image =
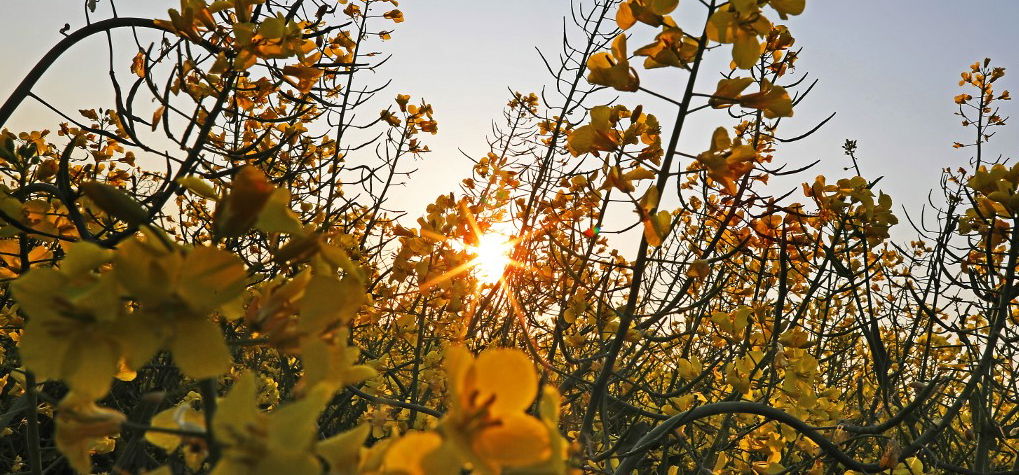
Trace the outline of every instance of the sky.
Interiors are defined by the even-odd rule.
[[[797,70],[819,81],[812,94],[796,108],[796,117],[783,123],[783,135],[799,135],[833,112],[837,117],[809,139],[779,148],[778,159],[797,167],[821,158],[822,166],[798,178],[808,182],[821,172],[833,178],[846,175],[842,145],[846,138],[858,140],[862,169],[868,177],[884,176],[881,187],[912,213],[918,213],[929,190],[937,186],[941,168],[964,166],[971,153],[951,148],[952,142],[970,137],[969,131],[961,127],[952,98],[962,92],[957,83],[961,70],[987,56],[1013,73],[998,82],[1000,88],[1019,91],[1019,32],[1019,2],[1011,0],[808,0],[805,13],[787,22],[802,51]],[[534,47],[557,54],[569,0],[404,0],[399,3],[407,21],[398,25],[387,47],[394,57],[379,74],[379,79],[394,78],[388,94],[407,93],[427,99],[435,108],[440,134],[425,139],[433,151],[417,164],[419,172],[395,199],[414,215],[438,194],[454,190],[472,166],[459,150],[478,157],[487,152],[485,138],[509,97],[509,89],[530,93],[551,82]],[[76,29],[84,24],[82,0],[2,0],[4,15],[0,23],[0,97],[6,97],[40,56],[61,37],[58,31],[66,22]],[[58,63],[36,87],[41,96],[72,109],[110,105],[113,94],[102,88],[106,58],[101,40],[81,44]],[[699,115],[681,139],[681,148],[693,153],[706,149],[711,129],[727,123],[723,115]],[[164,17],[166,8],[178,6],[176,0],[121,0],[117,5],[121,16]],[[52,127],[59,121],[36,105],[26,105],[7,125],[13,129]],[[641,75],[644,85],[658,92],[680,95],[685,74],[658,71]],[[669,128],[675,112],[674,107],[639,93],[619,96],[619,101],[630,106],[642,103]],[[1006,126],[989,144],[990,154],[1007,156],[1019,149],[1019,135]],[[698,21],[696,0],[682,0],[677,21]],[[716,76],[707,76],[698,83],[702,92],[712,92]],[[108,16],[108,0],[99,0],[97,18]],[[727,54],[720,49],[713,64],[716,72]],[[1005,116],[1016,108],[1008,102],[1002,104]]]

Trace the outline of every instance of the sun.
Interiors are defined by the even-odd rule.
[[[464,273],[471,273],[479,285],[492,285],[501,283],[506,285],[505,274],[511,266],[526,272],[535,272],[532,267],[519,260],[517,245],[538,230],[522,234],[508,222],[494,222],[484,223],[484,231],[476,220],[472,212],[464,206],[463,215],[467,219],[473,239],[459,239],[449,240],[451,248],[466,252],[470,258],[451,269],[420,284],[418,290],[423,291]],[[446,241],[446,237],[435,235],[435,240]]]
[[[513,247],[511,239],[502,233],[490,232],[478,236],[478,244],[466,247],[475,256],[471,263],[475,277],[483,283],[494,284],[501,279],[506,269],[511,263],[511,254]]]

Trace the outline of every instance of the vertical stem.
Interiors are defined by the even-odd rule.
[[[35,376],[31,371],[26,371],[25,376],[26,396],[27,394],[29,408],[28,413],[27,436],[26,440],[30,471],[34,475],[42,475],[42,469],[39,426],[38,415],[38,399],[36,391],[36,381]]]
[[[200,393],[202,397],[204,415],[209,447],[209,455],[207,460],[210,465],[214,467],[220,456],[220,447],[215,438],[213,427],[214,416],[217,409],[218,386],[218,382],[216,378],[208,378],[200,381],[199,384]]]
[[[643,279],[644,269],[646,265],[649,246],[646,237],[642,235],[633,272],[632,281],[624,311],[619,316],[620,322],[614,337],[610,344],[604,364],[593,386],[589,404],[585,413],[580,433],[583,440],[587,440],[592,430],[595,414],[607,392],[607,387],[612,374],[616,360],[622,348],[623,343],[632,323]],[[655,186],[658,190],[660,196],[664,195],[664,190],[671,172],[672,162],[675,156],[679,137],[684,125],[685,119],[688,114],[696,80],[708,40],[705,25],[705,31],[700,38],[698,49],[692,66],[676,121]],[[714,12],[714,2],[709,6],[708,17]],[[658,206],[648,212],[654,215]]]

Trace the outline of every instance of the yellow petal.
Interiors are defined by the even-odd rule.
[[[490,395],[496,396],[490,410],[495,414],[512,414],[524,411],[536,397],[538,386],[538,381],[532,361],[520,350],[508,348],[486,350],[479,355],[474,365],[475,387],[480,392],[478,401],[486,401]]]
[[[740,95],[754,80],[748,77],[723,79],[718,82],[716,89],[709,101],[709,105],[715,108],[721,108],[738,102]]]
[[[636,22],[636,19],[630,6],[630,2],[628,1],[620,4],[616,17],[616,21],[620,29],[626,30],[633,26]]]
[[[338,323],[344,325],[350,321],[364,303],[366,298],[365,289],[355,278],[348,276],[341,280],[331,276],[317,275],[312,277],[306,288],[304,296],[300,303],[301,309],[301,317],[299,321],[299,327],[302,331],[315,335],[328,327]]]
[[[68,287],[70,279],[65,275],[52,268],[41,268],[32,270],[16,280],[11,285],[13,294],[20,307],[29,317],[29,327],[35,322],[63,319],[54,304],[53,298],[60,290]],[[41,326],[38,331],[46,331]]]
[[[360,455],[363,445],[371,431],[371,424],[365,423],[352,429],[319,442],[316,446],[316,453],[326,460],[329,466],[329,473],[340,475],[352,475],[356,473],[360,462]]]
[[[421,462],[421,466],[426,474],[457,474],[462,473],[462,469],[465,462],[465,457],[461,454],[456,445],[449,440],[444,440],[443,444],[426,454]],[[474,467],[476,472],[481,473],[485,473],[478,467]]]
[[[303,225],[295,213],[290,207],[290,192],[284,188],[278,188],[272,194],[259,214],[255,225],[259,230],[269,233],[285,233],[299,235],[303,233]]]
[[[216,235],[220,237],[239,236],[245,234],[254,223],[275,188],[260,169],[249,165],[238,171],[233,180],[229,194],[217,204],[214,216]]]
[[[473,355],[467,349],[462,346],[453,346],[445,349],[444,362],[444,366],[448,383],[450,399],[455,409],[460,409],[464,407],[466,402],[464,398],[468,396],[464,392],[468,374],[474,361]]]
[[[193,409],[190,405],[185,403],[162,411],[154,416],[149,424],[154,427],[178,430],[194,430],[205,431],[205,422],[203,414]],[[169,433],[156,431],[148,431],[144,434],[146,440],[167,452],[175,450],[181,441],[181,436]]]
[[[778,11],[782,19],[786,19],[787,15],[801,15],[805,8],[805,0],[771,0],[769,4],[777,11]]]
[[[228,444],[236,444],[240,442],[235,434],[246,437],[248,428],[256,428],[260,425],[258,421],[261,414],[257,407],[255,378],[251,372],[245,371],[236,380],[226,396],[221,401],[214,416],[213,431],[217,438]]]
[[[57,338],[49,334],[43,321],[34,319],[29,321],[22,334],[20,344],[18,348],[22,364],[35,373],[40,380],[53,379],[59,379],[63,377],[62,368],[65,360],[64,356],[71,345],[71,341],[66,338]]]
[[[649,2],[649,6],[657,15],[666,15],[670,13],[678,6],[679,0],[652,0]]]
[[[123,308],[120,289],[115,276],[111,271],[103,274],[91,284],[65,297],[65,301],[71,304],[74,308],[74,312],[90,315],[98,322],[111,322],[119,317]]]
[[[548,429],[539,419],[523,414],[503,416],[500,425],[486,429],[477,436],[473,443],[476,452],[481,458],[505,467],[520,467],[534,464],[547,459],[551,456],[551,450]]]
[[[94,443],[120,432],[121,425],[127,418],[118,411],[97,406],[90,398],[81,394],[72,392],[67,395],[58,406],[54,439],[57,447],[67,459],[72,468],[81,473],[91,473],[90,451]]]
[[[180,318],[175,327],[176,332],[170,345],[170,350],[173,354],[174,361],[185,376],[195,379],[201,379],[219,376],[229,370],[232,361],[230,353],[218,325],[204,318],[187,317]]]
[[[286,452],[276,451],[272,451],[265,454],[258,462],[253,469],[247,472],[250,475],[277,475],[281,474],[294,475],[322,475],[322,468],[320,462],[310,452],[302,451],[292,451]]]
[[[422,462],[425,456],[442,445],[442,438],[434,432],[410,431],[391,444],[385,454],[383,464],[386,473],[397,473],[405,475],[425,475],[429,474],[422,468]]]
[[[111,250],[102,248],[96,244],[86,241],[79,241],[70,245],[66,252],[65,257],[60,263],[60,271],[69,276],[76,276],[94,269],[110,261],[114,254]]]
[[[133,297],[139,300],[144,305],[159,305],[170,297],[179,278],[183,257],[177,252],[172,252],[159,244],[152,244],[133,237],[121,243],[114,258],[114,273],[120,284]]]
[[[135,312],[128,314],[122,314],[115,324],[118,334],[118,340],[121,346],[121,355],[127,367],[133,370],[137,370],[146,364],[165,343],[167,325],[157,321],[149,315],[143,312]]]
[[[629,180],[640,180],[656,178],[657,174],[652,171],[640,166],[630,171],[626,172],[623,176],[624,179]]]
[[[184,261],[177,293],[198,315],[205,316],[223,304],[237,297],[243,290],[247,275],[241,260],[233,253],[210,246],[198,246],[189,251]]]
[[[761,51],[761,44],[755,35],[741,30],[733,46],[732,55],[734,61],[737,66],[742,69],[750,69],[756,64],[760,57]]]
[[[78,338],[72,342],[64,356],[63,377],[72,391],[85,398],[96,400],[105,396],[109,389],[115,374],[117,373],[119,356],[115,350],[115,343],[110,340],[104,339],[97,340]]]
[[[321,386],[315,386],[303,399],[284,405],[269,415],[267,430],[270,451],[301,451],[310,454],[314,443],[317,439],[317,419],[334,392],[332,388]]]
[[[710,147],[710,151],[719,151],[727,149],[732,146],[732,142],[729,136],[727,129],[723,127],[719,127],[714,130],[711,141]]]
[[[653,247],[659,247],[662,243],[662,238],[657,232],[651,219],[643,219],[642,222],[644,226],[644,237],[648,244]]]

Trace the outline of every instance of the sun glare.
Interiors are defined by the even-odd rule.
[[[512,250],[512,244],[510,238],[500,233],[487,233],[480,236],[477,245],[469,246],[469,250],[476,256],[472,262],[475,275],[479,281],[490,284],[498,282],[502,276],[506,268],[511,262],[510,254]]]

